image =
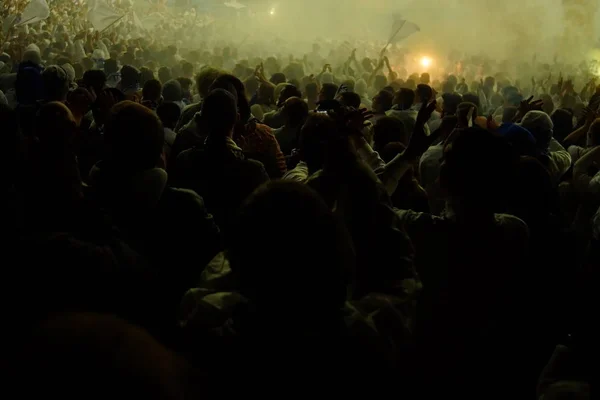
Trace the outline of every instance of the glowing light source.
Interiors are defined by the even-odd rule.
[[[271,8],[270,12],[268,13],[272,16],[275,15],[275,8]]]
[[[432,59],[428,57],[422,57],[420,61],[421,66],[422,66],[426,68],[430,67],[432,63]]]

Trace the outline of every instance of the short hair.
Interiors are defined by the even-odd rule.
[[[237,122],[237,102],[235,96],[225,89],[218,88],[211,91],[203,101],[200,115],[200,119],[203,125],[207,127],[210,135],[224,135],[231,131]]]
[[[183,96],[181,85],[177,80],[172,79],[164,83],[162,92],[164,101],[168,101],[173,102],[182,100]]]
[[[454,139],[451,145],[447,146],[444,156],[444,164],[441,176],[444,180],[443,184],[451,196],[456,196],[467,202],[467,206],[482,208],[492,212],[497,211],[504,206],[504,196],[506,196],[513,159],[512,152],[507,140],[479,127],[473,127],[461,130]]]
[[[353,92],[343,92],[345,93],[341,93],[338,97],[339,102],[343,105],[348,107],[352,107],[357,109],[359,108],[361,103],[361,99],[359,95]]]
[[[292,126],[297,126],[303,123],[309,115],[309,111],[307,103],[298,97],[291,97],[286,100],[283,107],[283,114],[285,118],[287,125],[288,123]]]
[[[139,84],[140,80],[140,71],[132,65],[124,65],[121,69],[121,81],[123,85],[128,86]]]
[[[55,65],[51,65],[44,70],[42,74],[42,81],[44,85],[45,99],[48,101],[61,101],[65,100],[69,89],[69,81],[67,73],[62,67]]]
[[[473,93],[466,93],[464,94],[463,95],[463,101],[472,103],[476,105],[478,110],[482,109],[481,108],[481,104],[479,96]]]
[[[270,82],[276,85],[283,83],[286,83],[286,78],[284,74],[282,73],[276,73],[271,76]]]
[[[216,69],[212,68],[205,68],[199,72],[196,76],[196,83],[197,89],[199,93],[202,98],[206,97],[210,91],[210,88],[213,83],[220,75],[220,71]]]
[[[156,167],[162,153],[164,142],[164,132],[163,127],[157,115],[149,109],[137,103],[129,101],[123,101],[112,107],[105,124],[104,139],[109,161],[118,167],[128,170],[147,170]]]
[[[402,88],[395,94],[394,98],[393,103],[400,106],[404,109],[411,107],[414,104],[415,94],[413,90],[406,88]]]
[[[142,95],[144,100],[158,101],[162,94],[162,84],[156,79],[151,79],[146,82],[142,90]]]
[[[105,86],[106,82],[106,75],[104,71],[100,70],[87,70],[83,75],[83,82],[85,86],[89,88],[93,88],[97,93],[102,90]]]
[[[158,76],[159,80],[163,83],[166,83],[167,81],[171,80],[172,76],[171,68],[164,66],[158,69]]]
[[[431,100],[433,97],[433,91],[431,87],[429,85],[425,84],[421,84],[417,85],[416,93],[422,103],[423,99],[427,99]]]
[[[181,87],[184,92],[189,91],[193,82],[192,81],[191,79],[184,77],[179,77],[175,79],[180,83]]]
[[[379,151],[385,147],[388,143],[395,142],[399,142],[404,144],[408,144],[409,138],[406,132],[405,125],[400,119],[392,117],[384,117],[377,120],[373,128],[373,141],[375,150]]]
[[[157,107],[156,112],[164,127],[174,129],[181,114],[181,108],[177,104],[173,103],[166,102],[161,104]]]
[[[375,96],[378,97],[383,109],[387,111],[393,107],[394,94],[386,90],[382,90]]]
[[[513,106],[518,107],[523,100],[523,96],[520,93],[510,92],[509,93],[505,98],[507,103],[511,106]]]
[[[348,237],[342,227],[320,195],[308,186],[300,183],[280,180],[269,182],[260,187],[249,197],[241,208],[235,227],[232,231],[229,250],[231,267],[240,281],[240,291],[262,309],[283,308],[290,306],[294,309],[300,308],[329,313],[339,309],[344,302],[348,275],[344,254],[347,254]],[[258,245],[268,232],[272,231],[284,219],[294,226],[292,237],[280,235],[273,239],[272,251],[265,255]],[[309,238],[314,245],[292,258],[285,269],[280,268],[281,261],[301,238]],[[308,265],[319,273],[319,279],[314,279],[313,274],[300,272]],[[308,290],[311,294],[310,299],[302,298],[301,294]],[[285,297],[285,302],[272,302],[273,296],[277,298]]]
[[[462,102],[462,98],[459,94],[453,93],[446,93],[442,96],[443,102],[443,110],[445,115],[454,115],[457,113],[458,105]]]
[[[321,88],[321,92],[326,100],[334,100],[337,92],[338,90],[338,86],[332,83],[324,83]]]

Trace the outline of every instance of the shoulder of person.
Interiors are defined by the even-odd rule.
[[[519,236],[527,240],[529,236],[529,229],[527,225],[524,221],[517,217],[512,215],[506,214],[495,214],[495,218],[497,225],[502,227],[509,235],[514,236]]]
[[[204,201],[202,197],[192,190],[179,188],[167,187],[164,192],[161,200],[168,206],[174,207],[179,210],[188,210],[191,208],[201,209],[205,209]]]

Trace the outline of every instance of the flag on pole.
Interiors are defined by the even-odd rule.
[[[399,14],[395,14],[393,17],[394,21],[392,27],[390,38],[388,41],[389,44],[397,43],[407,38],[413,34],[420,31],[420,27],[414,23],[411,22],[405,19]]]
[[[25,8],[21,14],[19,20],[13,26],[20,26],[35,23],[44,20],[49,17],[50,12],[49,7],[46,0],[32,0]]]
[[[109,7],[107,3],[98,1],[93,1],[89,3],[89,10],[87,15],[87,19],[88,19],[95,29],[101,32],[122,18],[124,15],[117,12]]]

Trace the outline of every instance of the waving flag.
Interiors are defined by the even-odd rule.
[[[392,27],[390,38],[388,41],[388,45],[390,44],[397,43],[407,38],[413,34],[420,31],[420,27],[417,25],[405,19],[399,14],[396,14],[393,16],[394,20]]]
[[[107,5],[109,4],[102,1],[91,1],[89,4],[89,10],[87,16],[87,18],[96,30],[103,31],[124,17],[124,15],[117,12]]]
[[[25,8],[20,16],[19,20],[13,25],[20,26],[35,23],[44,20],[49,17],[50,12],[49,7],[46,0],[32,0]]]

